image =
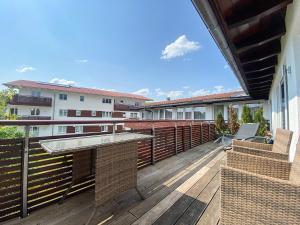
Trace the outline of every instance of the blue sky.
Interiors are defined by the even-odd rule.
[[[148,1],[128,0],[124,1],[116,0],[87,0],[83,1],[65,0],[1,0],[0,5],[0,26],[2,30],[0,37],[0,83],[18,79],[26,79],[49,82],[74,83],[79,86],[138,93],[143,94],[157,100],[168,97],[175,98],[232,90],[240,87],[238,82],[210,35],[197,12],[190,1],[174,0],[156,0]]]

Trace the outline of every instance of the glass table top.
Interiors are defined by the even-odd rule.
[[[92,149],[92,148],[122,143],[134,141],[139,141],[153,138],[153,136],[149,135],[134,133],[121,133],[117,134],[96,135],[92,136],[85,136],[69,138],[42,140],[39,142],[42,148],[52,155],[64,154],[65,153]]]

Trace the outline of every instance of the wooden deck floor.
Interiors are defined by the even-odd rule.
[[[207,143],[175,156],[143,169],[138,172],[138,188],[146,200],[141,200],[134,190],[128,192],[116,199],[97,209],[97,212],[91,221],[92,225],[98,224],[121,225],[146,225],[150,224],[161,225],[188,225],[197,224],[214,225],[218,224],[219,220],[220,197],[219,191],[220,177],[219,170],[220,160],[224,157],[224,153],[215,143]],[[48,225],[56,225],[60,224],[67,225],[84,225],[90,216],[93,208],[93,189],[80,195],[69,199],[62,205],[53,205],[44,209],[34,212],[26,218],[21,220],[14,220],[3,224],[14,225],[18,224],[27,225],[31,224]]]

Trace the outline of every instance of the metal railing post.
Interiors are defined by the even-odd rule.
[[[152,128],[151,133],[153,137],[152,139],[151,154],[151,164],[154,165],[155,163],[155,129],[153,124]]]
[[[113,123],[113,128],[112,133],[115,134],[116,132],[116,125],[117,124]]]
[[[28,201],[27,197],[28,185],[28,172],[29,146],[29,138],[30,126],[26,125],[28,126],[25,126],[25,135],[23,148],[22,155],[22,213],[22,217],[26,217],[28,214],[28,209],[27,205]]]
[[[177,123],[175,123],[175,129],[174,134],[175,132],[174,136],[175,134],[175,153],[177,156],[178,152],[178,146],[177,142],[178,144],[177,133]]]

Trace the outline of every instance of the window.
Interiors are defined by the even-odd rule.
[[[183,119],[183,112],[177,112],[177,119]]]
[[[30,113],[32,116],[36,116],[40,115],[40,109],[38,108],[33,108],[35,109],[31,109]]]
[[[194,114],[194,119],[197,120],[205,120],[205,112],[195,111]]]
[[[100,131],[103,132],[108,132],[108,126],[107,125],[103,125],[101,126],[100,127]]]
[[[67,132],[67,126],[58,126],[58,134],[66,134]]]
[[[141,105],[140,104],[139,102],[135,102],[135,106],[137,107]]]
[[[83,131],[83,126],[75,126],[75,133],[82,133]]]
[[[134,119],[138,118],[138,113],[130,113],[130,118],[134,118]]]
[[[120,100],[120,103],[124,103],[124,100]]]
[[[196,109],[195,107],[194,115],[194,119],[197,120],[205,120],[205,107],[197,107]]]
[[[159,111],[159,119],[164,119],[164,110],[162,109],[160,110]]]
[[[67,94],[59,94],[59,99],[62,100],[67,100]]]
[[[68,111],[64,109],[60,109],[59,112],[59,116],[66,117],[68,113]]]
[[[37,126],[31,126],[30,129],[30,136],[35,137],[39,136],[39,127]]]
[[[18,115],[18,109],[16,108],[10,108],[10,114],[13,115]]]
[[[280,91],[280,105],[281,123],[281,128],[285,129],[289,129],[289,124],[288,122],[289,120],[288,115],[289,117],[288,99],[288,94],[287,89],[288,91],[287,82],[287,69],[285,65],[283,68],[283,75],[282,80],[281,80],[279,89]]]
[[[185,112],[185,119],[192,119],[192,112]]]
[[[111,118],[112,116],[112,112],[104,112],[103,110],[102,115],[102,117],[107,117]]]
[[[102,100],[102,104],[103,103],[111,104],[112,103],[112,99],[107,98],[103,98]]]
[[[39,91],[33,90],[31,94],[32,94],[32,96],[36,97],[40,97],[41,96],[41,92]]]
[[[220,112],[224,118],[224,105],[215,105],[214,108],[214,115],[215,121],[217,118],[217,116]]]
[[[92,111],[91,114],[92,116],[96,116],[96,111]]]
[[[81,111],[80,110],[76,110],[76,116],[81,116]]]
[[[173,110],[167,109],[165,111],[165,118],[168,119],[172,119],[172,111]]]
[[[84,102],[84,96],[80,96],[80,102]]]

